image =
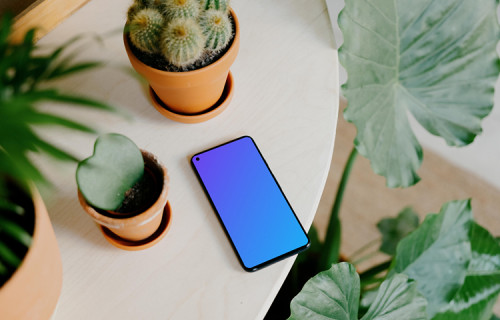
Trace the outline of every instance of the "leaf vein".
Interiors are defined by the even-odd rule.
[[[396,49],[396,45],[392,43],[384,37],[384,35],[377,32],[373,30],[368,28],[363,25],[352,16],[349,12],[349,10],[345,10],[345,14],[350,17],[351,21],[366,31],[375,35],[384,42],[393,48]]]

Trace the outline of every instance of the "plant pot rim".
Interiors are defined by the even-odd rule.
[[[225,87],[222,94],[222,101],[206,111],[195,114],[185,114],[176,112],[172,110],[160,99],[151,86],[149,86],[149,94],[154,108],[165,117],[174,121],[189,124],[195,124],[207,121],[217,116],[226,110],[234,95],[234,79],[231,71],[229,71]]]
[[[146,64],[137,58],[130,48],[128,37],[126,32],[123,32],[123,39],[126,51],[128,54],[132,64],[136,64],[140,65],[144,68],[148,68],[150,73],[161,75],[167,75],[171,77],[187,77],[195,75],[199,73],[203,73],[208,69],[213,69],[218,67],[224,64],[227,57],[231,56],[233,51],[239,51],[240,32],[240,28],[238,19],[233,9],[231,7],[230,12],[233,18],[234,24],[234,37],[230,46],[226,52],[220,58],[213,62],[208,65],[198,69],[187,71],[176,72],[168,71],[157,69]]]
[[[110,230],[102,225],[98,225],[105,239],[113,245],[118,248],[123,250],[132,251],[137,251],[146,249],[152,247],[163,239],[169,230],[171,225],[172,215],[172,211],[171,206],[169,201],[167,201],[162,214],[162,220],[159,227],[152,235],[147,238],[138,241],[134,241],[122,238],[114,233]]]
[[[104,215],[99,212],[91,205],[85,199],[78,188],[78,197],[81,205],[88,214],[100,224],[112,230],[118,228],[135,225],[140,226],[145,224],[154,219],[158,214],[162,214],[165,205],[167,201],[167,197],[169,189],[169,184],[170,180],[168,174],[167,168],[160,162],[156,156],[149,152],[141,149],[143,156],[159,167],[163,175],[163,183],[161,191],[158,197],[152,205],[147,209],[129,217],[119,217],[121,216],[112,217]],[[162,211],[157,209],[162,206]]]

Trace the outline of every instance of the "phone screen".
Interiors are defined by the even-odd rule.
[[[254,271],[306,249],[309,245],[309,240],[306,233],[252,138],[245,136],[197,154],[192,157],[191,162],[227,234],[244,269],[248,271]]]

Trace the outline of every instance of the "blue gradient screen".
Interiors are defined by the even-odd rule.
[[[244,268],[248,271],[256,270],[263,266],[293,254],[297,253],[308,246],[309,240],[304,230],[252,139],[245,136],[193,156],[191,161],[223,225]]]

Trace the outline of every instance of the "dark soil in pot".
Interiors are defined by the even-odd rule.
[[[131,189],[127,191],[126,196],[120,207],[114,212],[96,209],[98,212],[106,216],[114,218],[128,218],[136,215],[151,207],[158,198],[162,190],[163,184],[163,175],[161,169],[152,163],[147,162],[146,158],[145,161],[144,175]]]

